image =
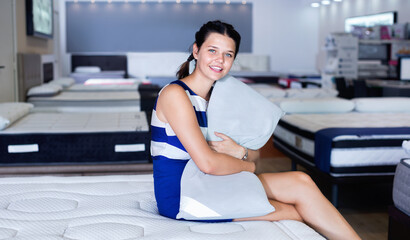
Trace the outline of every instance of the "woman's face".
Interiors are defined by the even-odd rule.
[[[234,40],[227,36],[217,33],[211,33],[199,49],[195,43],[193,46],[193,53],[194,57],[197,61],[195,71],[196,71],[203,76],[214,81],[218,80],[225,76],[230,70],[234,61],[235,51],[235,44]]]

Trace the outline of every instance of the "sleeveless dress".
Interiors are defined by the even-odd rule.
[[[170,125],[159,120],[156,114],[156,103],[155,103],[152,115],[151,126],[151,154],[153,162],[153,170],[155,195],[159,212],[162,215],[171,218],[176,219],[176,216],[179,211],[180,201],[180,184],[183,171],[190,157],[170,126]],[[193,92],[186,84],[179,80],[175,80],[169,84],[177,84],[184,88],[194,108],[199,125],[204,136],[206,136],[207,130],[207,125],[206,110],[208,105],[207,101]]]

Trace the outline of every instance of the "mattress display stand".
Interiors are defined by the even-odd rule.
[[[296,153],[296,150],[284,143],[274,136],[273,139],[273,145],[284,154],[291,159],[292,163],[292,171],[296,171],[298,164],[302,166],[308,170],[312,175],[312,177],[315,177],[322,182],[326,183],[331,185],[331,195],[329,199],[334,206],[337,207],[339,206],[339,185],[344,184],[371,183],[371,184],[393,182],[394,175],[371,175],[339,176],[334,176],[329,173],[325,173],[316,167],[312,163],[305,159],[303,157]]]

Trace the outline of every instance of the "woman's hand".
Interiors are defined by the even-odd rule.
[[[242,158],[245,154],[245,148],[236,143],[235,141],[226,135],[221,133],[215,132],[213,133],[218,137],[222,139],[222,141],[208,141],[208,145],[209,145],[211,149],[219,153],[223,153],[239,159],[243,159]]]

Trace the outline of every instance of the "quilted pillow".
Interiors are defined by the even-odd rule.
[[[180,208],[176,219],[197,220],[210,220],[233,219],[249,217],[263,216],[276,210],[269,202],[262,184],[259,179],[255,174],[245,171],[235,174],[218,176],[203,173],[196,165],[192,158],[186,165],[181,180],[181,191]]]
[[[360,112],[410,112],[410,97],[384,97],[380,98],[374,97],[376,98],[356,98],[352,100],[355,102],[355,111]]]
[[[279,120],[285,114],[282,110],[263,96],[245,84],[231,76],[227,76],[217,81],[214,87],[209,103],[207,111],[208,125],[208,131],[207,140],[212,141],[218,141],[222,140],[215,136],[214,132],[219,132],[228,136],[234,140],[240,145],[255,150],[263,147],[270,138]]]
[[[30,88],[27,94],[28,97],[41,96],[53,96],[57,94],[62,90],[62,86],[54,84],[44,84]]]
[[[6,128],[10,125],[24,116],[33,108],[33,105],[29,103],[25,103],[17,102],[15,103],[0,103],[0,130],[2,130]]]
[[[180,208],[177,217],[189,220],[214,220],[250,217],[265,215],[275,210],[268,200],[262,184],[256,175],[245,171],[235,174],[220,176],[206,174],[200,171],[192,159],[185,166],[181,181]],[[207,140],[220,141],[213,132],[220,132],[230,137],[239,144],[248,148],[256,150],[264,146],[271,136],[279,120],[284,115],[282,110],[250,87],[230,75],[217,81],[212,92],[207,111],[208,129]]]
[[[61,78],[55,79],[49,82],[49,84],[52,84],[59,85],[63,88],[68,88],[72,86],[75,82],[76,81],[72,78],[66,77],[65,78]]]
[[[101,68],[97,66],[78,66],[80,67],[76,67],[74,72],[79,73],[97,73],[101,72]]]

